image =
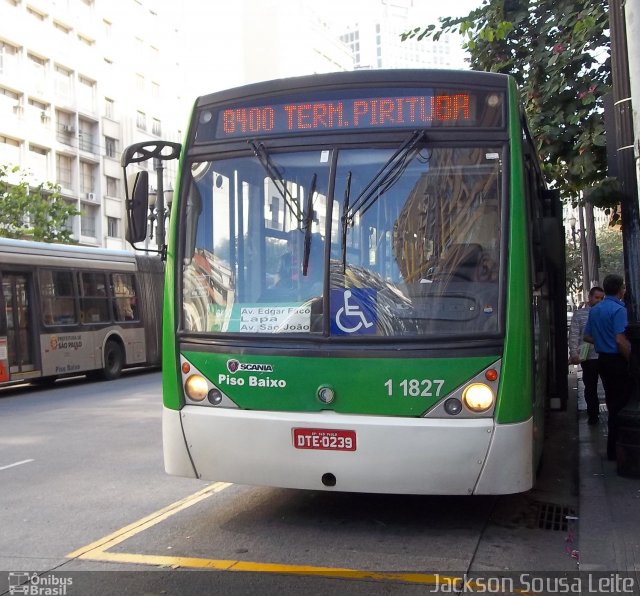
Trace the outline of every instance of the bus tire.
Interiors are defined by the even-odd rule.
[[[112,340],[108,340],[105,345],[104,352],[104,364],[101,375],[104,380],[114,380],[120,377],[123,368],[125,363],[125,359],[123,350],[121,346],[118,342]]]

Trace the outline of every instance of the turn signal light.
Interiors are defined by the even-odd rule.
[[[496,369],[487,369],[485,373],[485,377],[488,381],[493,382],[497,380],[498,378],[498,373]]]

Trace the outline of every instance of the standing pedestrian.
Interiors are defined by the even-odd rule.
[[[571,321],[569,333],[569,349],[570,363],[581,366],[585,400],[587,405],[588,425],[597,425],[599,414],[598,383],[598,355],[593,344],[584,343],[584,331],[591,308],[603,300],[605,296],[603,288],[597,286],[590,289],[588,296],[588,301],[585,306],[574,313]]]
[[[629,372],[631,345],[625,334],[628,321],[626,308],[622,300],[625,293],[624,279],[619,275],[611,274],[606,276],[603,282],[605,297],[603,301],[591,308],[584,332],[585,340],[594,344],[598,355],[598,371],[604,387],[608,416],[607,456],[609,460],[616,460],[616,443],[619,412],[627,403],[632,393],[633,378]]]

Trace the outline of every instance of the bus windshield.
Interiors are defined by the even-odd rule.
[[[500,331],[499,302],[501,231],[501,197],[504,159],[502,146],[434,144],[422,135],[414,135],[395,147],[331,148],[288,151],[271,149],[253,142],[253,155],[194,162],[188,168],[186,220],[183,236],[182,329],[191,333],[290,334],[336,337],[420,338],[495,334]]]

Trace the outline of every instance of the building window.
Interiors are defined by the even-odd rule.
[[[72,71],[56,64],[55,69],[55,90],[58,95],[66,99],[71,99],[72,95]]]
[[[116,159],[117,157],[116,153],[117,149],[117,143],[116,139],[109,137],[105,136],[105,156]]]
[[[44,94],[47,88],[46,81],[46,72],[47,60],[30,53],[27,56],[27,75],[31,84],[39,94]]]
[[[160,136],[161,134],[161,122],[159,119],[153,118],[152,121],[152,134]]]
[[[73,189],[72,178],[72,158],[62,154],[57,154],[56,159],[56,180],[64,189]]]
[[[80,75],[78,78],[78,101],[81,107],[89,111],[93,111],[94,107],[94,95],[96,82],[84,76]]]
[[[95,175],[94,175],[96,167],[95,164],[83,161],[80,161],[80,193],[93,193],[95,189]]]
[[[58,111],[56,112],[57,124],[56,137],[58,141],[66,145],[73,146],[75,145],[76,130],[75,125],[75,116],[67,112]]]
[[[44,182],[47,178],[48,171],[47,167],[48,163],[48,150],[45,148],[30,144],[29,147],[29,151],[28,160],[29,168],[37,179]]]
[[[118,179],[110,176],[106,176],[106,196],[117,197],[118,195]]]
[[[0,135],[0,163],[17,165],[20,161],[20,147],[21,143],[17,140]]]
[[[109,98],[105,98],[104,103],[105,117],[112,119],[114,118],[114,100]]]
[[[92,153],[96,153],[96,146],[94,143],[94,139],[93,132],[94,126],[91,122],[80,119],[79,122],[79,148],[83,151]]]
[[[0,74],[8,74],[11,69],[11,65],[17,65],[17,60],[16,56],[18,49],[14,46],[5,42],[0,41]]]
[[[144,112],[138,111],[137,112],[136,124],[138,129],[145,131],[147,130],[146,118],[146,114]]]
[[[96,212],[95,208],[85,204],[83,207],[83,211],[81,219],[81,235],[84,236],[95,238],[97,237],[96,232],[96,218],[95,214]]]
[[[114,217],[107,217],[107,233],[108,237],[117,238],[119,237],[119,230],[118,232],[119,224],[119,220]]]

